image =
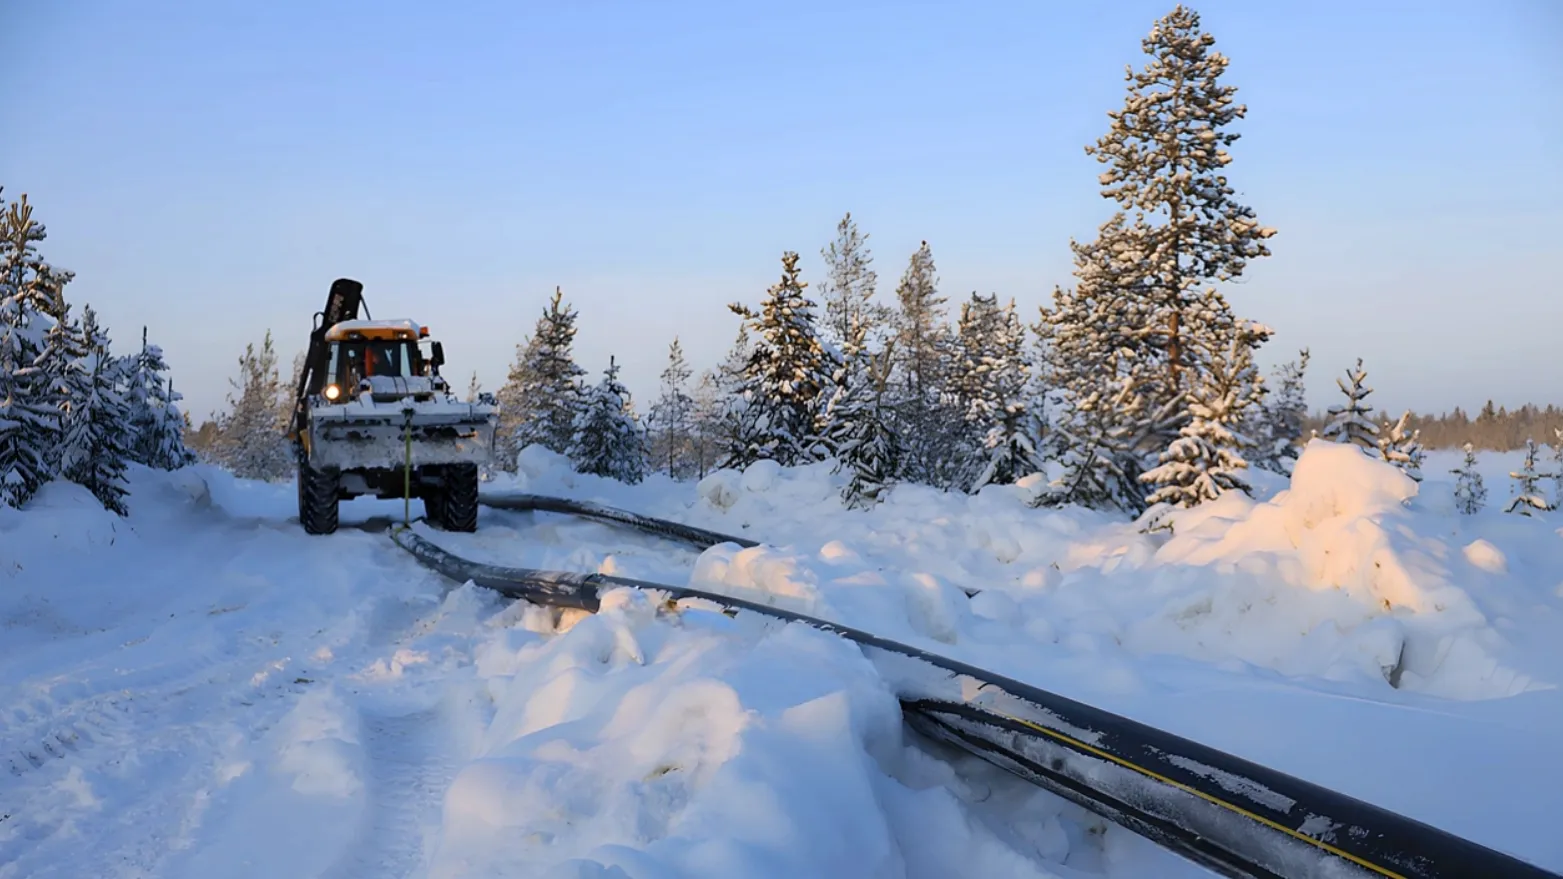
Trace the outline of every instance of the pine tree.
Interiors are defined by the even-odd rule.
[[[80,383],[81,363],[89,355],[80,324],[69,314],[69,306],[62,305],[45,335],[43,349],[34,363],[37,380],[32,388],[37,404],[51,415],[48,428],[51,438],[45,454],[46,471],[52,476],[60,474],[64,429],[73,407],[87,393]]]
[[[891,315],[890,310],[873,301],[878,276],[872,267],[872,257],[867,245],[868,235],[860,233],[849,211],[838,224],[836,239],[820,252],[826,263],[826,274],[820,288],[825,311],[824,330],[831,342],[843,347],[849,343],[855,327],[861,325],[871,341]]]
[[[747,322],[740,322],[737,338],[723,360],[711,374],[711,381],[706,390],[707,407],[700,414],[706,436],[710,439],[718,467],[741,469],[757,460],[753,409],[744,394],[746,369],[754,351]]]
[[[1063,463],[1064,475],[1035,501],[1040,505],[1079,504],[1095,508],[1113,507],[1136,514],[1146,509],[1146,488],[1139,477],[1177,431],[1184,415],[1184,396],[1169,387],[1165,352],[1155,344],[1154,298],[1144,292],[1144,255],[1136,250],[1144,238],[1126,234],[1122,213],[1104,225],[1096,241],[1072,244],[1077,282],[1073,289],[1055,288],[1053,308],[1043,309],[1036,329],[1045,351],[1041,375],[1060,403],[1049,434],[1047,455]]]
[[[45,228],[34,220],[25,194],[0,212],[0,503],[17,508],[31,498],[41,486],[55,475],[54,461],[61,434],[60,364],[47,353],[51,332],[59,322],[51,316],[65,313],[63,290],[74,274],[47,264],[38,253],[36,244],[46,238]]]
[[[1421,466],[1426,458],[1419,440],[1420,433],[1408,427],[1411,414],[1407,409],[1393,426],[1385,421],[1383,433],[1378,441],[1379,454],[1384,460],[1396,466],[1417,482],[1422,481]]]
[[[479,396],[482,392],[477,372],[473,371],[470,379],[469,386],[465,400],[468,404],[476,404],[479,400]]]
[[[1486,498],[1487,492],[1477,466],[1476,456],[1471,442],[1464,445],[1465,455],[1462,467],[1451,471],[1457,478],[1454,493],[1456,506],[1459,512],[1468,515],[1477,513],[1482,507]]]
[[[577,471],[615,479],[628,484],[639,483],[645,477],[646,454],[643,433],[630,405],[628,390],[618,381],[618,367],[611,357],[610,363],[601,382],[589,389],[574,422],[572,439],[567,453]]]
[[[194,452],[183,440],[190,420],[188,413],[183,411],[178,404],[184,397],[175,389],[171,376],[166,381],[161,409],[154,409],[154,413],[161,413],[152,428],[153,440],[147,444],[150,451],[149,466],[166,470],[175,470],[195,463],[198,459]],[[151,349],[161,355],[160,349],[153,345]]]
[[[970,490],[974,492],[989,484],[1012,484],[1023,477],[1044,470],[1038,448],[1039,424],[1027,401],[1031,365],[1025,355],[1026,343],[1025,330],[1012,299],[1003,311],[995,310],[989,322],[987,350],[979,373],[983,378],[982,390],[973,396],[968,405],[968,421],[981,431],[986,463],[970,482]]]
[[[1305,436],[1308,415],[1303,377],[1310,357],[1309,349],[1305,348],[1300,351],[1298,359],[1282,365],[1279,369],[1275,384],[1276,390],[1265,405],[1256,409],[1248,433],[1255,438],[1256,444],[1252,462],[1255,467],[1283,474],[1289,473],[1300,452],[1299,443]]]
[[[948,345],[948,332],[944,324],[946,298],[937,294],[938,281],[934,260],[928,243],[923,241],[919,249],[912,255],[896,291],[899,310],[896,316],[895,340],[898,353],[896,366],[903,398],[910,401],[930,401],[938,395],[944,380],[944,363]]]
[[[1349,387],[1341,380],[1337,378],[1337,385],[1347,398],[1347,402],[1330,407],[1328,411],[1329,420],[1319,437],[1334,442],[1355,444],[1371,455],[1377,450],[1379,430],[1370,417],[1371,410],[1362,402],[1372,393],[1372,389],[1365,385],[1366,375],[1359,357],[1356,367],[1347,371],[1347,378],[1351,383]]]
[[[220,418],[216,453],[219,463],[240,478],[266,480],[283,479],[292,470],[295,460],[284,434],[285,414],[279,410],[277,401],[284,395],[270,330],[265,333],[260,351],[250,342],[239,362],[239,380],[230,379],[230,384],[239,396],[228,395],[230,410]]]
[[[903,443],[904,465],[908,479],[946,489],[962,483],[968,461],[962,447],[970,432],[961,412],[953,408],[945,391],[954,351],[953,335],[946,321],[946,298],[938,294],[938,277],[930,247],[925,240],[911,257],[896,290],[898,309],[892,321],[895,358],[892,369],[892,410],[894,422]]]
[[[534,333],[517,351],[517,358],[497,398],[501,408],[499,451],[501,466],[514,472],[515,453],[529,445],[537,444],[561,454],[567,454],[573,437],[575,416],[580,411],[583,392],[579,378],[586,372],[574,362],[572,351],[578,313],[562,304],[562,292],[557,287],[549,305],[537,322]]]
[[[1070,245],[1075,252],[1077,288],[1055,293],[1055,307],[1043,316],[1050,348],[1047,376],[1062,405],[1050,435],[1050,453],[1065,463],[1065,477],[1038,502],[1108,505],[1139,513],[1148,501],[1141,475],[1180,435],[1193,415],[1184,402],[1220,365],[1199,358],[1220,356],[1237,321],[1224,298],[1206,284],[1239,278],[1250,260],[1269,254],[1263,242],[1275,232],[1258,224],[1252,210],[1235,202],[1223,169],[1231,160],[1225,149],[1239,138],[1224,129],[1247,112],[1231,101],[1236,89],[1219,83],[1228,59],[1210,50],[1214,38],[1200,32],[1198,15],[1181,6],[1157,22],[1142,47],[1151,58],[1142,72],[1127,72],[1128,95],[1122,109],[1111,113],[1111,130],[1086,151],[1109,167],[1101,177],[1103,195],[1121,208],[1100,228],[1095,242]],[[1249,333],[1245,343],[1256,348],[1269,334]]]
[[[851,474],[841,496],[849,509],[866,509],[880,502],[886,489],[900,479],[902,445],[885,406],[885,393],[889,379],[893,350],[888,348],[875,355],[867,349],[868,326],[860,322],[854,324],[847,339],[833,394],[826,410],[826,435],[836,463],[833,473],[845,470]]]
[[[109,351],[110,341],[91,306],[83,309],[80,350],[87,352],[77,363],[75,380],[70,391],[70,409],[65,419],[60,458],[60,475],[86,488],[109,510],[123,516],[128,512],[123,499],[128,492],[125,477],[135,438],[131,407],[122,389],[127,380],[126,369],[127,361],[113,357]]]
[[[661,395],[651,408],[649,418],[653,433],[652,447],[657,466],[665,466],[670,477],[677,479],[686,477],[693,465],[693,423],[694,401],[687,391],[688,380],[692,374],[685,359],[679,339],[675,337],[670,346],[668,364],[661,375]]]
[[[715,370],[707,369],[702,372],[693,389],[691,411],[691,457],[695,478],[703,479],[718,458],[722,434],[721,428],[723,415],[726,410],[727,398],[723,393]]]
[[[1536,446],[1533,440],[1526,440],[1527,453],[1520,471],[1509,474],[1515,480],[1516,492],[1504,512],[1517,513],[1529,516],[1535,511],[1545,512],[1554,509],[1541,492],[1538,484],[1545,475],[1536,470]]]
[[[944,392],[946,399],[979,436],[985,435],[993,414],[1001,408],[999,401],[1000,392],[993,382],[993,369],[1000,356],[999,350],[1004,312],[1000,309],[996,293],[985,297],[974,292],[969,300],[962,303],[953,341],[953,350]]]
[[[161,347],[148,343],[147,328],[143,327],[141,351],[127,359],[124,372],[127,376],[126,396],[131,413],[133,440],[131,460],[144,465],[166,470],[173,470],[191,463],[193,457],[183,443],[183,417],[177,405],[182,397],[173,391],[171,382],[165,375],[168,368]]]
[[[1128,94],[1122,109],[1108,114],[1113,122],[1108,133],[1085,151],[1109,167],[1102,177],[1102,194],[1137,214],[1133,224],[1116,223],[1120,235],[1130,240],[1136,269],[1133,279],[1151,301],[1150,321],[1143,325],[1156,334],[1150,341],[1163,352],[1168,375],[1166,393],[1173,396],[1189,387],[1180,373],[1198,365],[1191,359],[1197,350],[1219,347],[1197,342],[1203,321],[1188,313],[1202,299],[1197,289],[1211,281],[1229,281],[1241,276],[1249,260],[1270,255],[1265,242],[1276,230],[1260,226],[1252,209],[1237,202],[1226,174],[1231,158],[1226,149],[1241,137],[1225,128],[1246,115],[1246,107],[1232,102],[1237,89],[1219,82],[1230,62],[1213,48],[1214,36],[1201,32],[1199,14],[1181,5],[1156,22],[1141,47],[1150,60],[1142,71],[1127,71]]]
[[[1190,420],[1180,429],[1179,436],[1160,457],[1158,466],[1141,475],[1141,481],[1159,487],[1148,499],[1149,504],[1167,503],[1179,507],[1190,507],[1216,498],[1226,491],[1250,492],[1250,487],[1239,473],[1248,467],[1242,453],[1254,443],[1239,431],[1249,411],[1260,404],[1262,383],[1252,359],[1253,347],[1248,336],[1269,330],[1249,324],[1234,329],[1223,352],[1203,355],[1212,368],[1203,374],[1189,395]]]
[[[755,337],[753,350],[744,371],[745,437],[749,457],[773,459],[785,466],[821,458],[816,448],[823,391],[827,388],[834,364],[821,343],[815,327],[814,303],[803,294],[807,284],[798,280],[797,254],[789,250],[782,256],[783,272],[780,281],[769,289],[758,313],[736,302],[729,308],[747,322]]]

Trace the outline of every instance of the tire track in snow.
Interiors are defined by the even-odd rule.
[[[371,879],[422,875],[442,824],[444,796],[465,760],[458,754],[444,709],[437,706],[405,713],[394,713],[367,708],[361,711],[364,756],[369,776],[366,780],[368,811],[359,839],[321,879]]]
[[[79,689],[89,695],[73,700],[38,697],[23,708],[8,712],[7,725],[26,724],[4,744],[6,772],[0,790],[0,876],[143,876],[156,875],[205,806],[203,796],[223,755],[223,743],[237,728],[274,723],[301,687],[281,679],[235,687],[239,681],[258,681],[256,656],[240,656],[204,666],[180,660],[163,669],[145,668],[141,681],[160,680],[160,684],[144,688],[95,693],[92,683]],[[88,834],[93,843],[82,847],[75,837]]]

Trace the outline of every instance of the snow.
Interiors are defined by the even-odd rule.
[[[420,325],[409,319],[356,319],[337,322],[328,330],[328,339],[337,340],[344,338],[350,333],[360,333],[372,330],[398,330],[411,333],[414,338],[420,336],[422,329]]]
[[[386,538],[403,505],[364,498],[343,504],[343,530],[322,539],[297,528],[292,485],[242,481],[204,465],[169,473],[132,465],[127,519],[116,518],[80,487],[51,482],[22,510],[0,511],[0,879],[60,876],[837,876],[1179,877],[1208,874],[992,766],[925,741],[904,729],[895,696],[910,689],[969,689],[808,627],[725,615],[691,601],[673,613],[633,589],[608,592],[597,616],[525,606],[427,574]],[[420,533],[473,560],[686,584],[826,617],[1115,711],[1431,823],[1559,871],[1563,845],[1551,827],[1563,804],[1563,769],[1552,754],[1563,723],[1563,522],[1557,515],[1457,514],[1452,493],[1459,452],[1429,452],[1421,484],[1350,445],[1313,442],[1297,461],[1295,479],[1254,472],[1256,499],[1234,495],[1170,515],[1171,534],[1078,508],[1030,509],[1037,481],[964,495],[898,485],[873,510],[844,510],[831,464],[716,472],[697,484],[654,474],[633,486],[572,472],[562,457],[532,446],[490,487],[594,501],[764,541],[749,550],[727,543],[702,552],[610,525],[549,514],[485,510],[476,534]],[[1519,456],[1482,453],[1478,465],[1502,492]]]

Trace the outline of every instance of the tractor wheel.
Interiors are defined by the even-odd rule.
[[[424,518],[427,523],[437,528],[444,529],[445,505],[445,489],[441,487],[431,487],[426,489],[422,497],[424,509]]]
[[[340,473],[333,469],[316,469],[306,461],[300,461],[298,469],[298,506],[299,520],[306,533],[316,535],[334,533],[338,527],[338,493],[340,485]]]
[[[459,464],[447,467],[444,474],[441,527],[445,530],[459,532],[474,532],[477,527],[478,514],[479,478],[478,469],[475,464]]]

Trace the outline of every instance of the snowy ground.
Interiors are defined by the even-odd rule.
[[[548,876],[552,877],[797,876],[1173,877],[1203,875],[1135,837],[970,759],[929,752],[901,728],[895,699],[857,649],[822,633],[697,612],[660,618],[631,592],[615,593],[597,617],[516,606],[423,572],[382,533],[402,504],[359,500],[345,507],[342,533],[311,539],[293,521],[292,487],[244,483],[203,467],[175,474],[135,471],[131,518],[117,520],[74,486],[52,485],[24,512],[0,510],[0,876]],[[695,552],[608,526],[544,514],[485,512],[476,535],[428,534],[464,556],[542,568],[608,572],[765,598],[952,656],[1163,727],[1421,819],[1560,871],[1563,764],[1554,754],[1563,712],[1563,513],[1532,519],[1501,514],[1518,455],[1483,455],[1490,508],[1474,518],[1453,514],[1449,454],[1433,455],[1421,491],[1386,468],[1327,449],[1309,453],[1294,485],[1266,483],[1257,503],[1233,499],[1179,519],[1173,536],[1144,534],[1105,515],[1028,510],[1023,486],[965,498],[905,487],[868,514],[841,510],[827,468],[719,474],[698,487],[657,478],[632,487],[571,474],[546,454],[528,453],[514,488],[602,502],[766,541],[766,547]]]

